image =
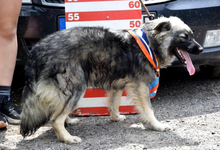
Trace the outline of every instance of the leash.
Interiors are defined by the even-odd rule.
[[[154,20],[154,18],[150,13],[147,8],[144,4],[142,0],[139,0],[141,4],[148,16],[149,20]]]

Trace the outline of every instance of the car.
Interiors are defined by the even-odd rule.
[[[144,3],[152,15],[156,18],[163,16],[167,17],[172,16],[176,16],[180,18],[187,24],[191,27],[194,33],[196,41],[198,41],[204,48],[204,52],[199,55],[192,55],[191,57],[193,62],[195,66],[199,66],[201,71],[207,75],[213,78],[220,78],[220,21],[219,17],[220,11],[220,1],[218,0],[206,1],[208,0],[145,0]],[[56,31],[61,30],[65,28],[65,7],[64,0],[23,0],[23,2],[19,18],[17,36],[18,34],[18,51],[17,64],[24,65],[26,61],[28,52],[36,42],[47,35]],[[145,22],[148,18],[143,8],[142,10],[143,22]],[[181,64],[175,61],[172,66],[181,66]]]

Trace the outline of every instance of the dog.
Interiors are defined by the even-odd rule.
[[[126,90],[128,96],[131,97],[140,115],[141,120],[146,123],[151,129],[159,131],[164,131],[172,129],[169,125],[160,123],[154,115],[149,96],[149,85],[157,76],[152,65],[143,53],[135,39],[127,30],[112,30],[101,27],[76,27],[65,30],[58,31],[48,36],[37,43],[29,53],[29,57],[25,69],[26,80],[22,98],[24,102],[21,117],[20,133],[25,137],[33,134],[36,130],[49,121],[50,121],[59,141],[67,143],[78,143],[82,140],[76,136],[71,136],[65,128],[65,123],[73,124],[77,119],[70,119],[68,115],[77,108],[77,103],[83,96],[88,86],[92,87],[101,88],[108,92],[109,107],[111,120],[116,121],[122,121],[127,118],[119,113],[119,108],[121,96],[124,89]],[[182,21],[176,17],[162,17],[157,19],[147,22],[141,26],[149,41],[150,46],[157,58],[159,68],[165,68],[170,65],[176,57],[182,64],[186,66],[191,76],[195,71],[188,53],[197,54],[201,53],[203,50],[202,46],[195,41],[192,30]]]

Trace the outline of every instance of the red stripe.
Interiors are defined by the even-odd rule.
[[[103,97],[107,97],[107,92],[103,91],[105,90],[99,89],[87,89],[85,93],[84,98],[92,98]],[[122,96],[126,96],[126,92],[124,90]]]
[[[116,20],[122,20],[137,19],[141,19],[142,12],[141,11],[141,10],[124,10],[122,11],[106,11],[88,12],[68,12],[64,15],[66,15],[66,22],[70,22],[85,21],[99,21]],[[69,16],[74,16],[75,13],[78,13],[79,18],[76,19],[76,20]]]
[[[157,91],[157,90],[159,86],[159,82],[156,86],[150,89],[150,93],[152,93],[156,91]]]
[[[71,113],[73,113],[73,114],[86,116],[89,115],[109,115],[110,113],[108,109],[108,107],[93,107],[91,108],[79,108]],[[133,114],[138,112],[135,110],[135,106],[120,106],[119,108],[119,112],[122,114],[128,114],[132,113]]]
[[[152,99],[156,96],[156,94],[152,96],[149,98]]]
[[[102,2],[105,1],[103,2],[108,1],[131,1],[129,0],[80,0],[74,1],[76,0],[65,0],[65,3],[70,3],[83,2]]]
[[[84,98],[88,98],[99,97],[107,97],[107,94],[104,90],[100,89],[87,89],[85,93]]]

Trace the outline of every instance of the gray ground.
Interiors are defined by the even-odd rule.
[[[156,117],[161,121],[167,123],[173,127],[173,130],[165,132],[159,132],[145,129],[142,123],[140,123],[139,115],[126,115],[127,119],[123,122],[111,122],[108,116],[79,117],[80,123],[73,126],[67,127],[67,129],[72,135],[76,135],[82,138],[82,143],[78,144],[66,144],[58,142],[54,132],[51,128],[50,124],[40,128],[35,134],[29,137],[24,140],[19,133],[19,126],[10,125],[7,130],[0,131],[0,149],[17,149],[26,150],[35,149],[48,150],[59,149],[64,150],[68,149],[79,150],[153,150],[186,150],[190,149],[197,150],[220,150],[220,106],[219,102],[220,98],[220,79],[210,79],[204,78],[198,71],[195,76],[189,77],[185,70],[177,70],[171,69],[162,71],[159,90],[157,96],[152,101]]]

